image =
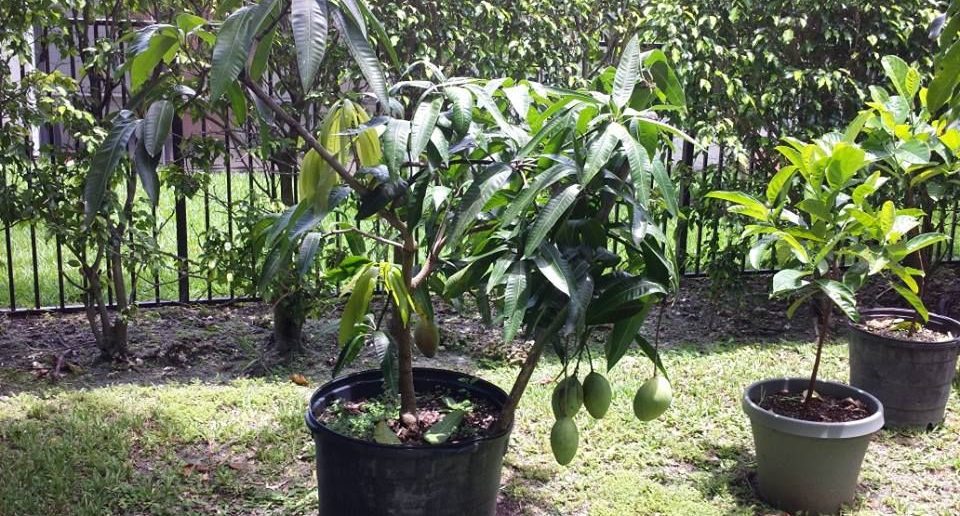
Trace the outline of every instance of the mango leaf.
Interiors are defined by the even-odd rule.
[[[369,86],[384,109],[390,105],[385,76],[380,61],[365,34],[365,30],[355,21],[354,17],[348,16],[338,9],[334,9],[340,26],[343,31],[344,40],[349,52],[353,57]]]
[[[521,121],[526,121],[529,110],[533,101],[532,100],[529,89],[526,85],[522,84],[502,89],[509,102]]]
[[[291,11],[290,15],[293,37],[297,53],[297,63],[302,87],[305,92],[309,92],[312,88],[326,51],[328,28],[328,13],[326,0],[292,0],[290,7]]]
[[[554,229],[560,219],[575,202],[582,189],[581,185],[575,184],[569,186],[554,197],[538,215],[530,231],[525,244],[524,253],[525,257],[529,257],[533,255],[549,232]]]
[[[430,140],[438,119],[443,100],[441,97],[436,97],[430,102],[421,103],[414,114],[411,125],[410,138],[410,155],[413,160],[418,160],[420,156],[426,148]]]
[[[610,124],[600,136],[594,140],[590,147],[587,159],[584,165],[581,183],[587,185],[600,170],[610,159],[620,140],[617,135],[617,128],[618,124]]]
[[[401,269],[395,266],[391,265],[383,275],[385,280],[384,283],[387,290],[391,295],[400,315],[402,321],[405,326],[409,321],[409,316],[414,304],[406,284]]]
[[[303,239],[297,257],[297,273],[301,276],[305,275],[313,263],[323,238],[321,234],[316,232],[309,232]]]
[[[646,318],[647,312],[642,312],[634,316],[616,321],[613,326],[611,333],[605,344],[605,354],[607,365],[607,370],[610,371],[620,360],[624,356],[630,345],[638,336],[640,330]]]
[[[383,153],[388,169],[394,177],[398,177],[401,173],[402,166],[406,161],[408,157],[408,144],[410,136],[411,128],[410,122],[398,119],[389,119],[386,129],[382,137],[383,141]]]
[[[258,13],[257,6],[245,6],[232,13],[222,24],[213,50],[210,74],[210,102],[217,102],[224,93],[229,85],[235,81],[246,64],[253,35],[251,25]]]
[[[469,90],[459,87],[448,87],[444,89],[444,93],[451,102],[451,117],[454,131],[459,134],[465,134],[469,128],[472,119],[473,101],[473,97]]]
[[[504,324],[503,342],[511,342],[521,327],[524,317],[528,296],[526,267],[523,262],[515,262],[507,273],[505,279],[503,314]]]
[[[135,53],[130,64],[130,70],[131,90],[136,93],[152,74],[165,55],[179,47],[179,38],[167,32],[158,30],[156,26],[151,30],[143,32],[144,41],[142,50]]]
[[[456,221],[448,237],[448,242],[459,242],[468,229],[473,225],[486,204],[506,184],[513,172],[510,166],[501,163],[487,167],[482,174],[475,178],[473,182],[464,195],[460,203],[461,208],[456,217]]]
[[[624,49],[615,73],[611,101],[619,108],[623,108],[631,98],[634,89],[640,77],[640,66],[641,60],[639,39],[635,34],[628,42]]]
[[[511,201],[506,210],[500,217],[500,219],[504,225],[511,223],[517,216],[527,208],[537,195],[546,191],[551,185],[564,178],[576,173],[576,168],[567,163],[558,163],[538,175],[536,179],[533,183],[523,187],[515,198]]]
[[[90,162],[90,168],[85,179],[84,196],[85,225],[89,225],[100,210],[111,180],[116,169],[122,157],[128,153],[128,143],[142,121],[134,118],[131,112],[125,110],[118,113],[108,134],[97,150]]]
[[[649,206],[649,189],[650,177],[653,172],[653,167],[645,150],[633,137],[625,127],[618,123],[612,122],[607,129],[620,141],[630,166],[631,177],[638,202],[644,210]],[[676,197],[671,204],[668,200],[668,208],[672,214],[676,214],[677,206]]]
[[[365,338],[363,334],[355,334],[348,342],[342,345],[339,355],[332,371],[332,377],[335,379],[342,369],[354,361],[362,350]]]
[[[618,280],[604,290],[590,306],[586,321],[588,325],[609,324],[641,313],[648,308],[648,304],[661,298],[667,293],[662,285],[650,281],[642,277],[627,277]]]
[[[376,279],[378,275],[378,268],[367,264],[361,270],[355,282],[350,296],[341,316],[338,341],[342,347],[353,341],[358,334],[357,324],[361,322],[367,312],[376,284]]]
[[[569,268],[569,265],[553,242],[548,241],[542,243],[534,262],[541,274],[556,288],[567,296],[572,298],[572,292],[574,291],[573,278]]]
[[[144,143],[141,139],[137,144],[135,149],[133,158],[134,166],[139,177],[143,188],[153,206],[157,206],[159,202],[159,178],[157,172],[157,168],[160,161],[160,156],[150,156],[144,147]]]

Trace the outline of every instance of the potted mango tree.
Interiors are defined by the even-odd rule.
[[[928,231],[923,251],[904,245],[908,266],[923,273],[914,281],[911,275],[895,270],[903,279],[904,285],[896,287],[910,309],[883,307],[861,311],[862,320],[849,327],[850,383],[874,394],[884,405],[887,425],[893,427],[932,427],[943,420],[960,352],[960,322],[943,315],[928,313],[922,302],[926,274],[933,269],[936,256],[931,245],[947,241],[944,235],[929,233],[935,222],[925,215],[920,226],[913,231]],[[857,121],[862,127],[862,144],[875,158],[873,167],[892,179],[887,188],[902,194],[907,207],[914,206],[929,214],[937,203],[950,202],[957,194],[956,178],[960,168],[960,129],[956,122],[956,107],[952,106],[953,86],[960,69],[957,59],[938,58],[942,65],[927,87],[922,88],[921,73],[896,56],[885,56],[883,65],[893,90],[892,94],[879,87],[871,88],[873,99]],[[960,56],[960,43],[955,40],[959,23],[948,23],[941,36],[947,48]]]
[[[822,352],[828,337],[835,308],[852,321],[860,319],[855,294],[869,275],[889,274],[899,293],[912,292],[917,271],[900,264],[908,254],[932,244],[938,237],[927,234],[907,238],[906,233],[917,225],[922,214],[916,209],[898,209],[891,200],[875,200],[885,180],[878,170],[864,179],[860,173],[869,163],[868,154],[854,142],[855,131],[829,135],[810,143],[789,139],[778,149],[788,163],[770,181],[763,201],[743,192],[715,191],[707,196],[731,202],[730,211],[752,219],[744,236],[760,238],[749,254],[755,268],[770,248],[783,268],[773,276],[771,296],[793,298],[787,313],[791,318],[798,308],[808,303],[816,324],[816,356],[809,378],[782,378],[759,381],[746,389],[741,403],[751,422],[756,449],[759,496],[786,511],[835,512],[854,498],[860,469],[871,436],[884,426],[884,410],[880,400],[862,389],[818,378]]]
[[[306,418],[316,445],[319,503],[323,514],[494,514],[502,461],[518,404],[546,347],[553,347],[564,364],[554,403],[558,420],[550,437],[555,457],[563,464],[573,459],[578,441],[575,417],[584,403],[592,416],[603,417],[613,394],[601,372],[595,372],[587,337],[593,328],[613,325],[604,353],[608,369],[635,343],[658,364],[656,349],[636,335],[650,309],[677,285],[672,247],[653,218],[677,215],[677,196],[663,160],[663,150],[678,133],[668,118],[685,109],[683,89],[661,51],[642,51],[636,37],[624,46],[620,65],[603,70],[588,91],[569,91],[512,79],[448,78],[430,63],[418,63],[402,75],[423,69],[423,76],[389,84],[369,37],[373,33],[392,56],[382,28],[362,2],[266,0],[234,11],[218,28],[208,68],[210,99],[239,92],[252,103],[231,99],[234,110],[253,105],[263,128],[280,125],[301,138],[305,154],[301,186],[305,198],[276,222],[273,242],[289,257],[295,241],[299,244],[298,259],[311,256],[311,247],[336,234],[359,238],[371,245],[371,250],[350,255],[328,271],[329,280],[345,279],[346,302],[340,321],[335,376],[369,345],[380,355],[381,368],[336,378],[312,395]],[[437,352],[440,334],[433,310],[433,296],[459,297],[470,291],[498,301],[506,339],[523,331],[534,340],[509,394],[476,377],[451,371],[413,367],[415,348],[428,357]],[[350,82],[366,84],[369,97],[353,96],[376,116],[334,134],[349,141],[336,149],[308,129],[305,113],[288,108],[250,69],[268,66],[277,27],[291,31],[304,84],[311,87],[333,33],[348,48],[361,74]],[[635,409],[645,420],[658,416],[670,403],[669,384],[661,367],[635,398]],[[353,222],[331,227],[320,222],[334,205]],[[379,285],[386,294],[379,306],[371,301]],[[379,147],[356,143],[374,134]],[[305,158],[319,155],[319,168]],[[290,235],[317,234],[297,241]]]

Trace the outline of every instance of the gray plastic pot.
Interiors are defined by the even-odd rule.
[[[960,322],[946,317],[931,314],[928,327],[934,330],[952,334],[956,337],[949,342],[935,343],[917,342],[885,337],[868,332],[853,324],[849,324],[849,347],[850,383],[869,392],[878,398],[884,405],[887,427],[929,427],[937,425],[943,420],[957,366],[958,354],[960,350]],[[892,317],[908,319],[913,317],[913,311],[893,308],[861,310],[861,320]]]
[[[745,391],[741,405],[751,421],[757,460],[757,488],[759,496],[772,505],[789,512],[836,513],[842,505],[853,501],[863,459],[872,435],[881,429],[884,423],[884,412],[881,402],[865,391],[839,383],[824,381],[817,381],[816,392],[841,399],[851,397],[865,403],[871,415],[864,419],[845,423],[827,423],[803,421],[776,414],[759,406],[764,396],[782,391],[800,392],[807,388],[809,378],[785,378],[761,381],[750,385]]]

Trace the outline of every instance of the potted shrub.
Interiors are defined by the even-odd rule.
[[[677,197],[661,152],[678,131],[669,126],[668,116],[684,110],[683,89],[660,50],[642,52],[636,37],[626,44],[619,66],[601,71],[590,91],[562,90],[527,81],[448,78],[430,63],[418,63],[403,75],[422,69],[427,79],[402,80],[390,87],[367,35],[384,33],[361,2],[265,2],[236,10],[219,26],[209,66],[211,103],[232,91],[249,96],[263,127],[278,125],[302,138],[303,146],[323,161],[316,173],[301,169],[306,197],[275,224],[282,234],[315,234],[318,241],[339,234],[365,240],[372,248],[347,257],[326,272],[329,281],[345,280],[346,303],[340,321],[335,376],[369,345],[380,356],[381,369],[340,377],[316,391],[305,416],[316,443],[320,510],[326,514],[492,514],[495,510],[501,465],[518,403],[545,348],[550,344],[565,365],[553,399],[557,421],[550,436],[552,451],[561,464],[573,460],[578,440],[575,418],[583,405],[595,418],[604,416],[613,393],[586,346],[591,330],[613,325],[604,353],[610,369],[635,341],[659,371],[636,394],[634,409],[644,420],[656,417],[669,406],[671,391],[654,347],[636,334],[650,309],[677,286],[673,249],[655,220],[677,215]],[[354,58],[371,95],[375,117],[356,127],[337,130],[352,143],[335,149],[308,129],[302,112],[292,110],[247,70],[268,62],[274,37],[262,37],[289,20],[304,85],[311,85],[327,44],[327,28],[332,28]],[[468,292],[496,300],[507,340],[524,331],[534,342],[509,394],[478,378],[450,371],[413,367],[415,349],[427,357],[437,353],[441,333],[433,313],[433,296],[457,298]],[[334,205],[352,223],[336,227],[318,225]],[[379,307],[371,301],[378,285],[386,293]],[[275,234],[281,248],[293,240]],[[310,249],[300,249],[297,258],[310,256]],[[377,135],[366,147],[359,141]],[[236,110],[248,103],[231,101]]]
[[[897,287],[911,309],[884,307],[861,311],[862,321],[850,324],[849,332],[850,383],[874,394],[884,404],[886,424],[893,427],[932,427],[943,420],[960,351],[960,323],[943,315],[929,314],[922,303],[926,276],[934,267],[937,257],[930,245],[947,241],[943,235],[928,234],[928,245],[921,251],[908,250],[907,265],[922,272],[915,282],[904,276],[911,288]],[[903,196],[906,207],[918,207],[929,214],[937,203],[952,202],[957,192],[955,178],[960,168],[957,157],[960,152],[960,130],[950,109],[952,93],[935,77],[928,88],[921,88],[920,72],[896,56],[885,56],[882,61],[894,94],[879,87],[871,88],[872,100],[858,118],[858,127],[862,126],[862,146],[875,157],[873,168],[893,179],[887,187]],[[958,25],[954,22],[941,36],[960,52],[960,44],[954,41]],[[918,231],[931,231],[935,223],[926,215]],[[953,68],[939,74],[951,73],[954,81],[958,70],[954,63]]]
[[[835,307],[850,320],[858,321],[855,294],[867,277],[887,272],[897,279],[896,290],[913,300],[917,271],[900,264],[908,254],[936,242],[939,237],[927,234],[908,238],[904,235],[920,223],[918,209],[898,210],[892,201],[876,201],[877,191],[885,181],[878,171],[863,180],[858,173],[869,163],[867,153],[853,142],[854,132],[831,134],[811,143],[790,139],[778,149],[788,162],[769,182],[764,202],[743,192],[715,191],[707,195],[733,203],[729,210],[752,219],[744,236],[760,238],[749,254],[755,268],[770,248],[783,269],[773,276],[771,296],[793,298],[787,313],[791,317],[799,307],[808,302],[816,321],[816,357],[809,378],[768,379],[748,386],[741,402],[752,423],[758,466],[758,490],[761,497],[786,511],[834,512],[854,498],[860,467],[871,436],[884,426],[884,407],[874,396],[858,388],[818,378],[822,349],[828,337]]]

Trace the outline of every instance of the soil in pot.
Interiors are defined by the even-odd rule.
[[[347,401],[339,400],[326,407],[315,407],[314,415],[321,424],[340,434],[371,442],[430,446],[424,439],[445,417],[457,410],[463,411],[462,418],[445,442],[453,444],[486,435],[496,420],[498,410],[489,401],[470,399],[465,389],[453,389],[443,386],[437,386],[430,391],[417,393],[419,431],[413,431],[404,426],[397,417],[400,397],[384,395]],[[384,430],[377,431],[377,425],[382,422],[397,441],[383,434]]]
[[[869,319],[855,326],[869,333],[892,339],[906,340],[914,342],[937,343],[952,341],[955,337],[949,333],[940,332],[918,324],[913,321],[900,318],[883,318]]]
[[[787,390],[765,396],[758,405],[763,408],[780,415],[805,421],[820,422],[845,422],[856,421],[868,417],[870,413],[862,401],[849,397],[841,399],[823,395],[815,395],[808,404],[804,403],[805,393],[792,393]]]

